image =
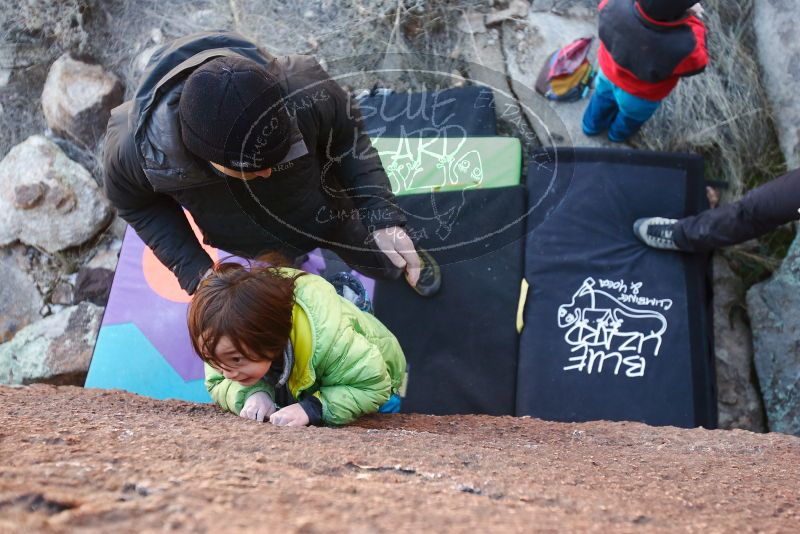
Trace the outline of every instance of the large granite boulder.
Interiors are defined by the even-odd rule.
[[[599,137],[587,138],[581,132],[580,121],[588,99],[573,103],[552,103],[534,91],[534,84],[539,71],[551,53],[560,47],[582,36],[596,35],[596,6],[554,6],[552,2],[541,8],[537,2],[528,7],[519,2],[512,2],[504,9],[493,9],[487,13],[467,10],[458,21],[457,27],[463,35],[459,41],[456,50],[466,62],[464,69],[472,80],[494,90],[499,131],[503,134],[520,137],[527,154],[531,148],[575,145],[586,146],[605,146],[610,143]],[[592,59],[597,46],[595,41]]]
[[[4,44],[0,46],[0,88],[6,86],[10,81],[16,62],[16,48],[11,44],[2,43]]]
[[[57,145],[42,136],[34,135],[12,149],[0,163],[0,246],[19,240],[51,253],[82,244],[108,225],[112,213],[111,209],[88,171],[67,157]]]
[[[583,134],[581,127],[583,113],[589,101],[588,97],[573,103],[553,103],[533,91],[538,74],[553,52],[579,38],[586,37],[597,37],[597,24],[596,9],[589,9],[579,6],[570,9],[568,15],[539,11],[535,4],[523,24],[505,23],[502,28],[502,42],[509,76],[512,81],[512,88],[543,146],[612,146],[603,136],[588,137]],[[594,40],[589,60],[596,64],[596,53],[600,41]]]
[[[753,366],[753,344],[751,331],[747,319],[744,298],[744,287],[742,281],[730,268],[726,259],[721,254],[716,254],[713,259],[714,285],[714,316],[713,320],[718,398],[718,423],[720,428],[729,429],[737,428],[760,432],[765,432],[766,428],[763,412],[763,407]]]
[[[523,143],[526,154],[531,148],[540,146],[538,138],[528,123],[524,109],[518,102],[509,86],[505,60],[500,39],[500,28],[487,28],[485,24],[487,14],[471,11],[463,13],[457,27],[464,34],[458,48],[465,62],[464,69],[471,80],[493,91],[498,127],[501,132],[519,137]]]
[[[763,397],[770,431],[800,435],[800,241],[796,239],[781,267],[770,280],[753,286],[747,293],[748,310],[752,323],[755,352],[755,365]]]
[[[40,311],[44,305],[43,299],[39,292],[33,279],[20,269],[16,249],[0,249],[0,311],[0,343],[8,341],[20,330],[29,324],[41,318]]]
[[[123,86],[119,79],[99,66],[76,60],[68,54],[64,54],[54,62],[50,68],[42,94],[42,105],[47,124],[56,134],[73,140],[84,146],[92,147],[104,133],[112,108],[123,102]]]
[[[12,340],[0,346],[0,384],[26,384],[36,382],[44,382],[61,385],[83,385],[87,373],[104,309],[86,301],[76,306],[72,306],[30,325],[18,332]]]
[[[760,0],[753,2],[754,27],[757,39],[758,55],[764,76],[764,85],[769,96],[781,146],[790,169],[800,167],[800,99],[797,94],[797,87],[800,83],[800,41],[797,37],[796,22],[800,16],[800,3],[795,0]]]
[[[767,414],[769,429],[800,435],[800,294],[798,290],[800,286],[800,237],[797,237],[779,271],[768,281],[755,286],[749,291],[747,300],[753,329],[755,352],[755,362]],[[800,15],[800,3],[792,0],[760,0],[754,3],[754,26],[757,39],[758,55],[764,77],[764,85],[769,97],[782,151],[790,169],[800,167],[800,99],[795,88],[800,84],[800,40],[796,39],[795,22]]]

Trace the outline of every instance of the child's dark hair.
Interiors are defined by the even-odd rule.
[[[206,362],[219,369],[220,363],[215,351],[221,338],[227,337],[239,353],[253,361],[273,360],[281,354],[288,340],[291,331],[295,281],[305,273],[290,275],[280,271],[280,266],[288,264],[281,256],[269,255],[247,265],[231,262],[219,262],[214,265],[212,273],[200,283],[189,306],[187,317],[190,336],[195,352]]]

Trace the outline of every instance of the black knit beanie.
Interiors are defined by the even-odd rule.
[[[695,0],[638,0],[638,3],[643,12],[649,17],[657,21],[668,22],[679,20],[685,17],[688,9],[698,2]]]
[[[187,149],[198,157],[232,169],[247,172],[266,169],[280,162],[287,154],[291,145],[290,120],[277,79],[258,63],[242,57],[218,57],[197,68],[186,80],[179,102],[179,116],[182,140]]]

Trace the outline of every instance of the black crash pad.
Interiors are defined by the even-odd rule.
[[[558,421],[608,420],[635,420],[657,425],[716,426],[716,401],[706,256],[654,250],[640,243],[632,233],[632,224],[636,218],[657,215],[675,218],[694,213],[705,207],[702,160],[695,156],[622,150],[570,149],[543,152],[533,157],[528,178],[530,216],[525,255],[525,276],[530,285],[524,312],[525,325],[521,335],[517,396],[517,416],[526,414]]]
[[[494,95],[490,88],[473,86],[431,92],[379,94],[362,98],[358,100],[366,129],[371,137],[403,137],[407,135],[417,137],[462,137],[466,136],[485,137],[496,135],[496,123]]]
[[[401,411],[435,414],[461,414],[478,413],[499,415],[514,414],[518,342],[515,320],[523,262],[523,241],[526,194],[522,186],[491,189],[404,196],[398,198],[399,205],[407,211],[409,233],[413,235],[419,247],[430,250],[440,263],[443,279],[442,289],[437,296],[426,300],[415,294],[405,282],[376,282],[374,301],[376,315],[398,338],[409,362],[409,383]],[[448,219],[441,219],[441,214],[450,214]]]

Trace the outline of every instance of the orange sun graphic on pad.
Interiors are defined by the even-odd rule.
[[[161,297],[174,302],[183,303],[187,303],[191,301],[191,296],[182,289],[174,273],[161,263],[149,247],[145,247],[142,258],[142,266],[145,279],[152,290]],[[184,211],[184,213],[187,218],[196,238],[202,245],[202,247],[215,263],[218,259],[218,250],[202,243],[202,234],[191,216],[188,212]]]

